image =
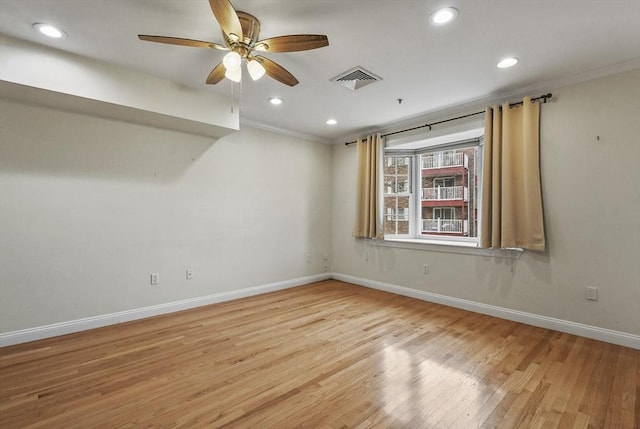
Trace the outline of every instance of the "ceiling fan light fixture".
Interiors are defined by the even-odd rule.
[[[255,81],[259,79],[264,75],[266,71],[262,64],[258,61],[254,59],[250,59],[247,63],[247,69],[252,79]]]
[[[241,82],[242,78],[242,71],[240,67],[236,67],[238,68],[231,69],[227,69],[225,73],[225,77],[234,82],[239,83]]]
[[[440,25],[444,25],[449,23],[456,19],[458,12],[457,8],[450,7],[445,7],[437,10],[432,13],[429,17],[429,22],[433,25],[439,26]]]
[[[242,57],[236,51],[231,51],[224,56],[223,60],[223,64],[227,71],[238,69],[239,70],[241,66],[242,62]]]

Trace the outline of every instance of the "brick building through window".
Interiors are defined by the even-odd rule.
[[[446,237],[478,238],[478,204],[480,188],[479,180],[481,163],[481,147],[482,129],[470,139],[455,140],[448,144],[432,147],[412,148],[412,151],[394,149],[385,152],[383,164],[384,182],[384,207],[383,211],[385,235],[411,238]]]

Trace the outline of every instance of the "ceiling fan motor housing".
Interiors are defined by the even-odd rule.
[[[237,13],[242,29],[243,33],[237,41],[232,39],[223,31],[222,33],[226,43],[230,46],[239,45],[243,45],[246,51],[245,56],[255,45],[259,38],[260,32],[260,21],[252,15],[245,12],[238,11]]]

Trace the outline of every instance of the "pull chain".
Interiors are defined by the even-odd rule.
[[[239,115],[242,110],[242,106],[243,90],[243,81],[241,78],[241,80],[239,83],[239,92],[238,107]]]
[[[234,84],[231,80],[231,100],[230,98],[231,114],[235,113],[234,112]]]
[[[231,83],[231,98],[230,109],[232,115],[234,113],[235,95],[235,84],[232,80]],[[239,91],[238,110],[240,113],[241,109],[242,111],[241,106],[243,91],[242,81],[240,81],[239,84]]]

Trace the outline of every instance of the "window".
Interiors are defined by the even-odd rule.
[[[482,149],[481,143],[483,132],[482,128],[443,137],[400,145],[385,148],[384,164],[384,224],[385,238],[394,239],[408,238],[413,239],[477,242],[479,225],[478,218]]]
[[[434,187],[450,187],[454,186],[455,182],[455,178],[453,177],[445,177],[443,178],[434,178],[433,183]]]
[[[411,157],[403,156],[386,156],[384,159],[384,211],[385,215],[384,220],[384,233],[392,235],[405,235],[409,233],[409,221],[410,215],[409,210],[411,170],[410,167]]]
[[[447,207],[439,207],[433,209],[434,219],[455,219],[455,211],[453,208]]]
[[[386,207],[387,213],[387,220],[392,221],[408,221],[409,217],[408,208],[404,207],[405,208],[397,207]]]

